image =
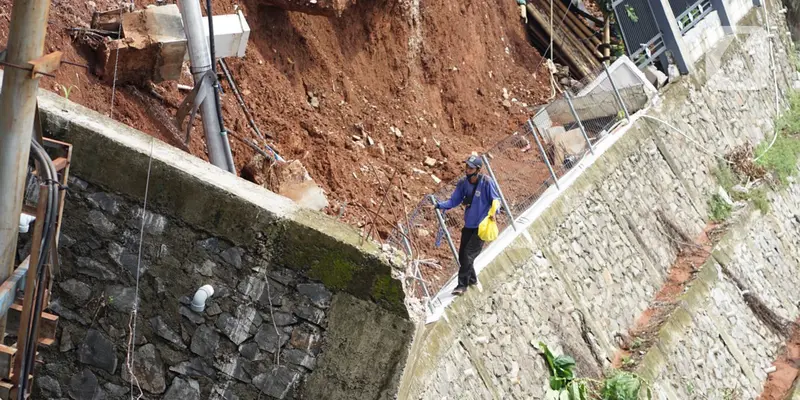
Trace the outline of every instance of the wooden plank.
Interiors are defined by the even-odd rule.
[[[10,346],[0,345],[0,379],[7,380],[11,377],[16,354],[16,349]]]
[[[0,399],[4,399],[2,400],[8,399],[17,398],[12,395],[16,394],[12,392],[14,392],[14,386],[11,382],[1,381],[0,382]]]
[[[572,44],[565,40],[566,35],[558,34],[554,34],[544,13],[532,4],[528,3],[526,7],[529,15],[534,20],[533,22],[538,24],[547,35],[553,39],[553,43],[561,49],[565,54],[565,56],[571,60],[575,67],[574,73],[581,78],[590,74],[593,70],[592,65],[588,64],[585,58]]]

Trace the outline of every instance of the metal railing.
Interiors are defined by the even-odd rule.
[[[676,17],[677,23],[682,35],[685,34],[698,23],[713,10],[711,0],[701,0],[694,3]]]
[[[514,218],[522,215],[551,187],[559,188],[559,181],[587,155],[593,153],[597,144],[621,122],[629,119],[629,114],[645,107],[649,98],[642,82],[618,82],[605,66],[589,76],[548,104],[542,107],[513,134],[486,151],[482,156],[485,164],[484,171],[496,186],[501,197],[502,209],[498,212],[496,220],[501,233],[507,229],[520,229]],[[411,294],[425,300],[428,307],[439,291],[455,278],[459,267],[458,248],[464,213],[462,206],[446,211],[434,210],[433,203],[449,198],[462,176],[441,186],[436,192],[423,198],[389,236],[387,243],[405,251],[412,275]]]

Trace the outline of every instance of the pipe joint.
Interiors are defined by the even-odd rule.
[[[206,305],[206,301],[214,294],[214,288],[210,285],[204,285],[197,290],[193,298],[192,302],[190,306],[191,310],[198,313],[202,313],[205,309]]]

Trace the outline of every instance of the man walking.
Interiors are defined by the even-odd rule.
[[[460,180],[449,200],[442,202],[437,202],[436,208],[446,210],[453,208],[461,204],[465,204],[464,219],[464,227],[462,231],[458,258],[460,266],[457,286],[452,293],[456,295],[462,295],[468,287],[477,283],[477,278],[474,268],[474,261],[481,251],[485,243],[478,235],[478,227],[485,217],[494,218],[494,213],[499,207],[500,197],[493,181],[487,176],[479,174],[483,163],[480,157],[472,155],[465,162],[465,169],[466,177]]]

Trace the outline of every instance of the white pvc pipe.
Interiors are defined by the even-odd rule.
[[[19,233],[28,233],[30,223],[34,221],[37,217],[29,215],[24,213],[20,215],[19,228]]]
[[[191,310],[198,313],[204,311],[206,306],[206,302],[209,297],[213,296],[214,290],[211,285],[204,285],[197,290],[193,298],[192,302],[190,306]]]

